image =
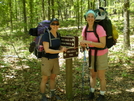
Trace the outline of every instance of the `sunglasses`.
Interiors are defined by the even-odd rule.
[[[53,23],[50,25],[54,25],[58,26],[60,24],[58,23]]]

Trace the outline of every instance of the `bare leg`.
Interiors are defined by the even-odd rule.
[[[56,74],[51,74],[50,79],[50,89],[55,89],[55,82]]]
[[[45,93],[46,88],[46,84],[48,80],[48,76],[42,76],[42,78],[40,86],[41,93]]]
[[[106,86],[105,73],[106,70],[98,70],[98,77],[100,80],[100,90],[102,91],[106,91]]]
[[[94,69],[90,69],[90,87],[91,85],[90,92],[88,98],[89,100],[93,100],[94,98],[95,85],[96,85],[97,72],[94,72]]]
[[[90,69],[90,84],[91,88],[95,88],[96,82],[97,72],[94,72],[94,69]]]

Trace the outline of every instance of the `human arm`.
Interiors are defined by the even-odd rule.
[[[83,41],[85,40],[86,41],[84,37],[82,38],[84,39],[80,41],[80,46],[84,48],[88,45]]]
[[[65,52],[66,50],[66,48],[64,47],[60,47],[59,50],[50,49],[49,46],[49,42],[45,42],[44,40],[43,45],[44,49],[46,53],[57,54],[55,53]]]
[[[86,48],[87,46],[87,44],[83,43],[83,40],[85,40],[85,28],[87,27],[84,27],[82,31],[82,40],[80,41],[80,45],[82,48]]]
[[[90,47],[104,48],[105,48],[106,44],[106,33],[102,26],[98,25],[97,24],[96,32],[99,38],[99,43],[98,40],[94,33],[93,32],[87,33],[86,37],[87,37],[85,40],[85,34],[83,30],[82,32],[82,36],[84,37],[82,41],[81,40],[81,44],[85,44],[89,46]]]
[[[101,37],[99,38],[100,42],[94,42],[86,40],[82,40],[81,43],[82,45],[86,44],[87,45],[92,45],[94,47],[101,48],[105,48],[106,44],[106,36]]]

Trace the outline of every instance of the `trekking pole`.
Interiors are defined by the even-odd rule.
[[[89,87],[90,87],[90,77],[89,76],[90,74],[89,74],[89,67],[87,66],[86,51],[85,49],[81,49],[81,52],[83,52],[83,67],[82,67],[82,94],[81,94],[81,101],[83,101],[84,100],[85,101],[86,99],[83,99],[83,93],[84,93],[84,90],[85,88],[84,88],[85,84],[87,82],[89,83]],[[90,90],[88,89],[88,92],[90,92]],[[88,48],[86,48],[88,50]],[[87,77],[87,79],[85,77]],[[87,86],[88,84],[86,84]],[[88,75],[88,76],[85,75]],[[86,79],[86,80],[85,79]],[[88,99],[87,100],[88,100]]]
[[[81,101],[82,101],[82,96],[84,92],[84,86],[85,84],[84,81],[85,83],[84,78],[85,73],[84,75],[86,64],[87,66],[86,59],[86,53],[85,49],[82,49],[81,52],[83,52],[84,57],[83,55],[83,61],[82,74],[82,88]]]

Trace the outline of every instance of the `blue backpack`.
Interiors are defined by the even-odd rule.
[[[45,20],[41,22],[40,22],[36,28],[30,28],[29,33],[31,35],[36,37],[34,38],[33,42],[30,43],[29,51],[30,53],[34,52],[34,54],[37,58],[41,58],[43,53],[45,52],[43,47],[42,38],[43,34],[47,31],[49,34],[50,36],[49,26],[50,25],[50,21],[49,20]],[[50,42],[50,47],[51,45],[51,40]],[[50,38],[52,37],[48,37]]]

